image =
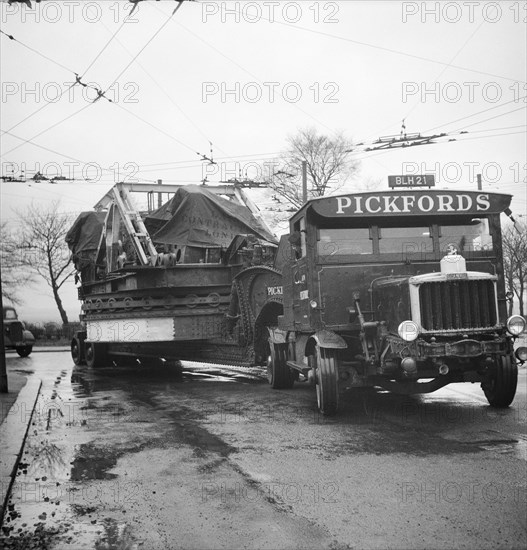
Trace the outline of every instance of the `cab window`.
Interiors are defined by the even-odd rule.
[[[401,253],[405,254],[418,253],[426,253],[433,252],[433,242],[429,226],[419,226],[415,227],[379,227],[379,253]]]
[[[446,225],[440,226],[439,235],[439,240],[440,250],[442,254],[452,253],[455,248],[459,254],[475,252],[493,250],[493,241],[489,229],[488,219],[473,219],[470,224],[462,225]]]
[[[306,229],[306,225],[305,218],[302,218],[296,222],[293,227],[294,231],[291,237],[290,241],[292,245],[294,251],[294,255],[297,260],[306,256],[307,252]]]
[[[4,319],[9,320],[15,320],[17,319],[17,315],[15,310],[13,309],[5,309],[4,312]]]
[[[319,256],[350,255],[357,254],[362,255],[373,254],[373,248],[369,228],[334,228],[332,229],[320,229],[317,247]]]

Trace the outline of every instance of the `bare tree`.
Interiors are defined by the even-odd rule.
[[[359,162],[352,157],[351,150],[353,146],[352,141],[341,134],[331,137],[320,134],[314,128],[300,129],[297,135],[288,138],[288,148],[282,155],[279,162],[279,169],[275,169],[271,175],[271,187],[276,194],[295,208],[302,207],[302,162],[306,161],[307,167],[308,199],[320,197],[344,187],[352,175],[357,171]]]
[[[53,295],[63,323],[68,324],[68,318],[58,291],[68,279],[74,274],[75,270],[72,266],[70,253],[65,241],[65,237],[70,225],[70,219],[59,212],[59,203],[55,202],[47,208],[37,206],[32,204],[25,213],[17,212],[22,224],[22,228],[20,236],[17,240],[18,247],[25,252],[21,257],[22,263],[43,278],[52,289]]]
[[[503,230],[502,238],[503,244],[503,252],[505,279],[508,288],[512,291],[519,302],[519,309],[520,315],[525,316],[525,296],[527,293],[527,224],[516,224],[516,226],[509,226]],[[509,315],[512,315],[513,304],[512,299],[509,304]]]
[[[12,303],[17,305],[21,304],[23,300],[20,294],[20,290],[34,281],[33,275],[23,268],[23,264],[20,251],[17,243],[14,237],[14,231],[10,230],[7,221],[0,222],[0,259],[2,283],[2,297]]]

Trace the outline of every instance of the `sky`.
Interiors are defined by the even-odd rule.
[[[31,5],[0,2],[0,34],[1,124],[1,175],[30,178],[37,170],[49,177],[59,175],[72,180],[56,184],[28,182],[0,182],[1,218],[16,228],[17,214],[33,202],[43,205],[59,200],[61,213],[74,219],[79,212],[90,209],[116,181],[179,183],[216,183],[237,177],[260,180],[298,129],[311,127],[328,136],[343,132],[355,145],[355,158],[361,165],[350,186],[376,185],[387,189],[387,175],[435,173],[437,188],[476,189],[476,174],[482,173],[484,190],[513,194],[513,211],[520,220],[527,216],[526,180],[527,10],[526,2],[424,2],[376,1],[224,2],[190,1],[181,3],[173,0],[142,0],[130,17],[133,4],[125,0],[83,1],[43,1]],[[19,308],[21,317],[29,321],[59,320],[49,288],[38,285],[25,291],[26,300]],[[402,133],[432,136],[447,133],[429,146],[367,151],[380,138]],[[63,289],[63,299],[70,318],[76,321],[80,308],[73,281]],[[277,206],[269,194],[253,193],[264,216]],[[96,102],[97,89],[105,93]],[[215,165],[201,159],[214,157]]]

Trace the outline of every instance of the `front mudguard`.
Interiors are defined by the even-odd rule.
[[[24,329],[23,332],[23,345],[34,345],[35,341],[35,338],[32,333],[28,330]]]
[[[272,344],[283,344],[287,343],[287,339],[288,333],[285,331],[276,327],[267,327],[269,334],[269,342]]]
[[[325,329],[316,332],[310,339],[314,341],[316,345],[323,348],[338,349],[346,349],[347,345],[345,341],[342,337],[335,333],[331,331]]]

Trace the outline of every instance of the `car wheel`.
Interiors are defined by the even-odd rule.
[[[29,356],[32,351],[32,346],[20,346],[16,348],[16,351],[20,357],[25,357]]]

